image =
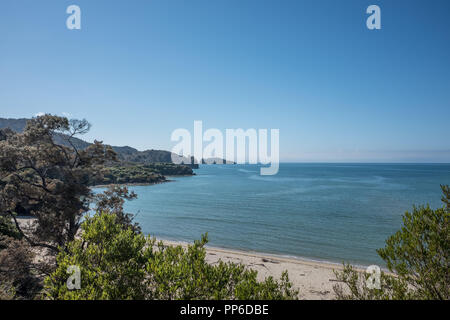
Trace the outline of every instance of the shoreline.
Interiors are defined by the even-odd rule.
[[[275,280],[279,280],[283,271],[288,271],[289,278],[292,283],[294,288],[299,290],[299,299],[310,300],[331,300],[335,298],[333,286],[338,283],[333,270],[340,271],[343,267],[337,264],[325,262],[301,260],[299,259],[276,256],[268,254],[256,252],[247,252],[234,249],[227,249],[215,247],[205,246],[206,252],[206,261],[210,264],[216,264],[220,259],[224,262],[242,263],[248,268],[258,271],[258,280],[261,281],[267,277],[272,276]],[[192,243],[177,241],[165,240],[156,237],[157,241],[162,241],[165,246],[174,246],[181,245],[183,248]]]
[[[323,260],[317,260],[310,258],[298,256],[287,255],[257,251],[233,248],[229,248],[207,245],[205,245],[205,249],[209,251],[215,251],[225,253],[238,254],[244,256],[255,257],[259,257],[267,259],[277,260],[281,262],[285,262],[307,264],[314,266],[319,266],[332,269],[336,268],[341,270],[343,267],[342,263]],[[149,236],[156,239],[157,242],[162,241],[165,245],[174,246],[180,245],[186,247],[193,244],[193,242],[166,239],[145,234],[145,236]],[[20,215],[17,219],[19,223],[24,223],[32,221],[36,219],[36,217]],[[368,265],[350,264],[358,270],[363,271],[368,267]]]
[[[149,186],[161,184],[169,182],[174,182],[177,180],[167,179],[166,180],[154,182],[144,183],[146,182],[140,183],[118,183],[102,184],[90,186],[90,188],[106,188],[110,186],[116,185],[121,186]],[[192,177],[196,175],[194,174],[192,175],[167,175],[164,177],[168,178],[187,177]]]
[[[149,183],[119,183],[103,184],[90,186],[91,190],[93,188],[107,188],[110,186],[149,186],[161,184],[169,182],[173,182],[176,180],[171,180],[167,179],[167,180]]]
[[[217,251],[230,252],[238,254],[246,255],[250,256],[263,257],[270,259],[274,259],[287,262],[311,264],[314,265],[320,265],[329,268],[335,267],[333,268],[343,269],[343,265],[342,262],[329,261],[324,259],[316,258],[318,259],[306,257],[301,256],[291,255],[280,253],[272,253],[260,251],[255,251],[248,249],[243,249],[214,246],[211,246],[207,244],[205,248]],[[177,240],[155,237],[157,241],[161,241],[170,245],[180,245],[185,246],[194,244],[191,242],[181,240]],[[356,270],[360,271],[364,271],[371,265],[375,263],[367,264],[350,263]],[[384,267],[380,267],[383,272],[390,272]]]
[[[213,265],[217,263],[221,260],[226,263],[230,262],[243,264],[248,268],[258,272],[257,280],[261,281],[270,276],[276,280],[280,279],[283,272],[287,271],[294,288],[299,290],[299,299],[308,300],[330,300],[335,299],[335,295],[333,286],[339,283],[335,278],[334,270],[339,271],[343,269],[343,266],[332,262],[326,262],[310,260],[295,257],[283,257],[265,253],[248,251],[242,251],[238,249],[233,249],[205,246],[206,254],[206,262]],[[154,237],[158,242],[161,241],[166,246],[176,246],[180,245],[185,248],[192,243],[188,242],[168,240]],[[36,218],[22,216],[18,218],[18,222],[26,225]],[[355,266],[356,270],[365,271],[358,266]]]
[[[249,250],[232,248],[214,246],[206,245],[204,246],[206,250],[228,253],[237,254],[245,256],[254,257],[258,257],[275,260],[279,260],[281,262],[288,262],[304,264],[308,264],[316,266],[319,265],[328,268],[335,268],[342,269],[342,263],[335,262],[323,260],[316,260],[311,258],[296,256],[292,256],[280,254]],[[194,244],[191,242],[165,239],[161,238],[156,238],[157,241],[161,241],[165,244],[172,246],[180,245],[184,247]],[[352,264],[355,267],[362,270],[368,266]]]

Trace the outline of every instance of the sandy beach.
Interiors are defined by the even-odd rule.
[[[257,253],[211,247],[207,247],[207,262],[212,264],[216,263],[220,260],[227,262],[241,263],[257,271],[258,271],[258,279],[261,280],[269,276],[273,276],[276,280],[280,278],[283,271],[287,270],[290,278],[295,288],[299,289],[299,298],[309,300],[327,300],[334,299],[333,285],[336,284],[336,278],[332,270],[341,270],[342,266],[338,264],[310,261],[291,258],[285,258]],[[187,246],[187,243],[163,240],[163,243],[167,245],[178,245]]]
[[[335,298],[333,287],[336,283],[336,278],[332,270],[341,270],[342,266],[338,264],[280,257],[267,254],[250,252],[212,247],[207,246],[206,249],[207,254],[206,258],[208,263],[215,264],[220,260],[227,262],[241,263],[252,269],[258,271],[258,280],[262,280],[270,275],[279,280],[283,271],[287,270],[290,278],[295,288],[299,289],[299,298],[309,300],[329,300]],[[34,218],[19,217],[18,222],[24,227],[29,227]],[[180,245],[186,247],[189,243],[163,240],[164,244],[170,246]]]

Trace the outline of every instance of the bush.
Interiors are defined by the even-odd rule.
[[[347,290],[339,286],[335,286],[335,291],[339,299],[419,299],[450,300],[450,227],[449,223],[450,211],[449,201],[450,195],[448,186],[441,186],[444,195],[442,199],[444,206],[433,211],[429,206],[414,207],[412,214],[407,211],[403,217],[403,225],[401,229],[386,240],[386,247],[376,251],[386,263],[391,274],[382,273],[381,280],[381,289],[369,289],[365,284],[365,280],[369,275],[359,273],[350,266],[345,266],[343,272],[336,272],[337,279],[341,281],[347,286]]]
[[[257,273],[239,264],[221,262],[214,266],[206,263],[204,246],[207,242],[206,236],[185,249],[180,246],[166,247],[161,242],[157,244],[155,240],[135,232],[130,228],[124,229],[122,224],[116,222],[117,216],[106,213],[98,213],[91,217],[87,218],[82,227],[83,232],[80,238],[70,243],[67,251],[61,251],[57,257],[58,267],[45,281],[45,291],[48,298],[53,299],[292,299],[297,297],[298,292],[292,289],[286,272],[279,282],[270,277],[261,283],[256,280]],[[68,278],[67,268],[72,265],[79,266],[81,273],[81,289],[72,291],[67,288],[66,282]]]
[[[145,273],[145,267],[152,254],[151,247],[146,248],[147,239],[142,234],[137,234],[130,229],[124,229],[122,224],[116,223],[117,216],[110,214],[97,214],[93,217],[88,218],[83,222],[81,239],[77,239],[69,244],[67,251],[61,251],[57,257],[58,268],[45,280],[45,291],[48,297],[52,299],[142,299],[146,298],[146,289],[144,285]],[[68,290],[66,283],[68,278],[67,269],[71,265],[79,266],[81,270],[81,290]]]
[[[345,285],[336,285],[333,287],[337,300],[409,300],[414,298],[405,281],[385,272],[381,272],[380,283],[380,289],[369,288],[366,283],[370,275],[367,273],[360,272],[352,266],[345,263],[343,271],[335,271],[336,279]]]
[[[174,299],[190,300],[195,299],[209,300],[214,299],[236,299],[240,300],[259,299],[296,299],[298,291],[293,290],[286,271],[279,283],[270,276],[262,282],[257,282],[257,271],[247,269],[244,265],[220,261],[214,266],[205,262],[206,252],[204,247],[207,242],[207,238],[205,234],[200,241],[196,241],[186,249],[179,246],[165,246],[160,241],[154,254],[154,258],[149,262],[147,269],[149,276],[149,286],[152,290],[152,298],[169,300]]]

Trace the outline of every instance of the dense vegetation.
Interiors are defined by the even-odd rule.
[[[159,180],[163,174],[184,174],[191,171],[189,167],[163,164],[114,166],[117,156],[113,149],[97,141],[84,149],[79,149],[72,139],[77,135],[85,133],[91,128],[86,120],[70,120],[56,116],[46,115],[29,120],[22,133],[0,129],[0,299],[34,299],[39,298],[62,299],[228,299],[246,298],[251,299],[289,299],[297,297],[297,291],[293,290],[286,273],[279,282],[269,277],[263,283],[256,280],[257,273],[242,265],[222,262],[215,266],[208,265],[205,260],[205,249],[206,237],[185,250],[180,247],[166,247],[143,235],[138,224],[133,221],[134,216],[123,211],[124,200],[132,200],[137,197],[124,186],[112,185],[103,193],[94,194],[90,187],[93,181],[100,181],[105,175],[114,182],[127,182],[154,177]],[[80,267],[83,281],[81,289],[73,291],[67,289],[67,266],[74,264]],[[19,212],[28,212],[35,218],[30,226],[22,225],[17,218]],[[67,140],[65,144],[57,144],[54,139],[55,134]],[[87,216],[91,209],[97,213],[91,217]],[[45,259],[35,259],[36,252]]]
[[[206,236],[187,248],[166,246],[161,243],[156,244],[155,240],[138,233],[118,222],[116,216],[99,212],[83,222],[81,238],[71,242],[67,251],[61,251],[57,259],[59,267],[45,280],[45,295],[51,299],[247,299],[292,299],[297,297],[297,291],[292,289],[286,273],[279,282],[270,277],[261,282],[256,280],[257,273],[239,264],[220,262],[217,266],[206,263],[204,246],[207,242]],[[81,273],[81,290],[71,290],[67,289],[67,268],[72,265],[79,266]]]
[[[137,166],[126,166],[106,167],[101,170],[101,175],[91,182],[92,185],[120,184],[139,183],[155,183],[162,182],[166,180],[165,176],[156,171],[152,169],[147,168],[141,165],[140,166],[136,165]]]
[[[88,132],[90,125],[86,120],[69,120],[65,118],[47,115],[29,121],[23,133],[16,133],[9,130],[2,130],[0,145],[0,207],[2,216],[6,216],[13,220],[19,233],[31,245],[37,247],[44,247],[56,253],[75,237],[84,213],[88,212],[94,196],[89,186],[90,178],[100,175],[100,170],[106,162],[115,161],[116,157],[112,149],[97,141],[86,149],[80,150],[74,146],[68,147],[56,144],[53,139],[54,133],[65,133],[71,143],[70,137]],[[17,222],[16,214],[24,210],[30,212],[37,220],[37,224],[31,235],[25,234]]]
[[[450,191],[448,186],[441,186],[443,193],[442,199],[444,206],[433,211],[429,206],[414,207],[412,214],[407,211],[403,217],[403,227],[397,232],[386,240],[386,246],[376,251],[386,263],[390,273],[381,272],[380,288],[370,288],[366,282],[370,275],[366,273],[360,273],[349,265],[345,265],[343,272],[336,272],[337,279],[341,281],[346,285],[336,285],[335,289],[338,299],[367,299],[371,300],[378,299],[419,299],[450,300]]]
[[[106,166],[101,169],[99,176],[92,178],[91,185],[125,184],[139,183],[148,184],[163,182],[167,180],[165,175],[194,175],[193,170],[187,166],[170,163],[158,163],[143,165],[128,163],[120,163],[120,165],[112,166]]]
[[[163,175],[170,176],[170,175],[174,176],[179,175],[193,175],[193,171],[190,166],[176,164],[172,163],[150,163],[152,164],[147,164],[143,166],[144,168],[154,170],[159,173]]]

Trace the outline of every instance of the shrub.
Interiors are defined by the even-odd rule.
[[[214,266],[205,262],[206,252],[204,247],[207,242],[207,237],[205,234],[200,241],[196,241],[186,249],[179,246],[165,246],[160,241],[154,254],[154,258],[149,262],[147,269],[149,276],[148,282],[152,292],[152,299],[180,299],[184,300],[199,299],[207,300],[214,299],[236,299],[240,300],[259,299],[295,299],[299,293],[292,289],[292,285],[289,280],[287,272],[284,273],[280,282],[276,281],[271,277],[266,278],[263,282],[257,282],[257,272],[246,268],[244,265],[220,261]]]
[[[429,206],[414,207],[412,214],[407,211],[403,217],[403,225],[401,229],[386,240],[386,247],[376,251],[386,263],[389,270],[394,275],[382,273],[381,280],[381,289],[369,289],[365,284],[365,280],[369,275],[359,273],[350,266],[345,266],[343,272],[336,272],[337,279],[343,282],[347,286],[347,291],[341,286],[335,286],[335,291],[339,299],[423,299],[450,300],[450,227],[449,223],[450,211],[449,201],[450,195],[448,186],[441,186],[443,193],[442,199],[444,206],[433,211]]]
[[[135,232],[130,228],[124,229],[122,224],[117,222],[117,216],[109,213],[97,213],[92,217],[88,217],[83,224],[81,238],[70,243],[66,251],[62,250],[57,257],[58,267],[45,281],[45,291],[48,298],[53,299],[292,299],[297,297],[298,292],[292,289],[287,274],[283,274],[281,281],[277,281],[270,277],[262,282],[256,280],[257,272],[246,268],[239,264],[221,262],[217,265],[209,265],[205,259],[206,252],[204,246],[207,242],[206,235],[185,250],[182,246],[166,247],[161,243]],[[81,273],[81,289],[72,291],[67,288],[66,282],[68,278],[67,268],[72,265],[79,266]]]

